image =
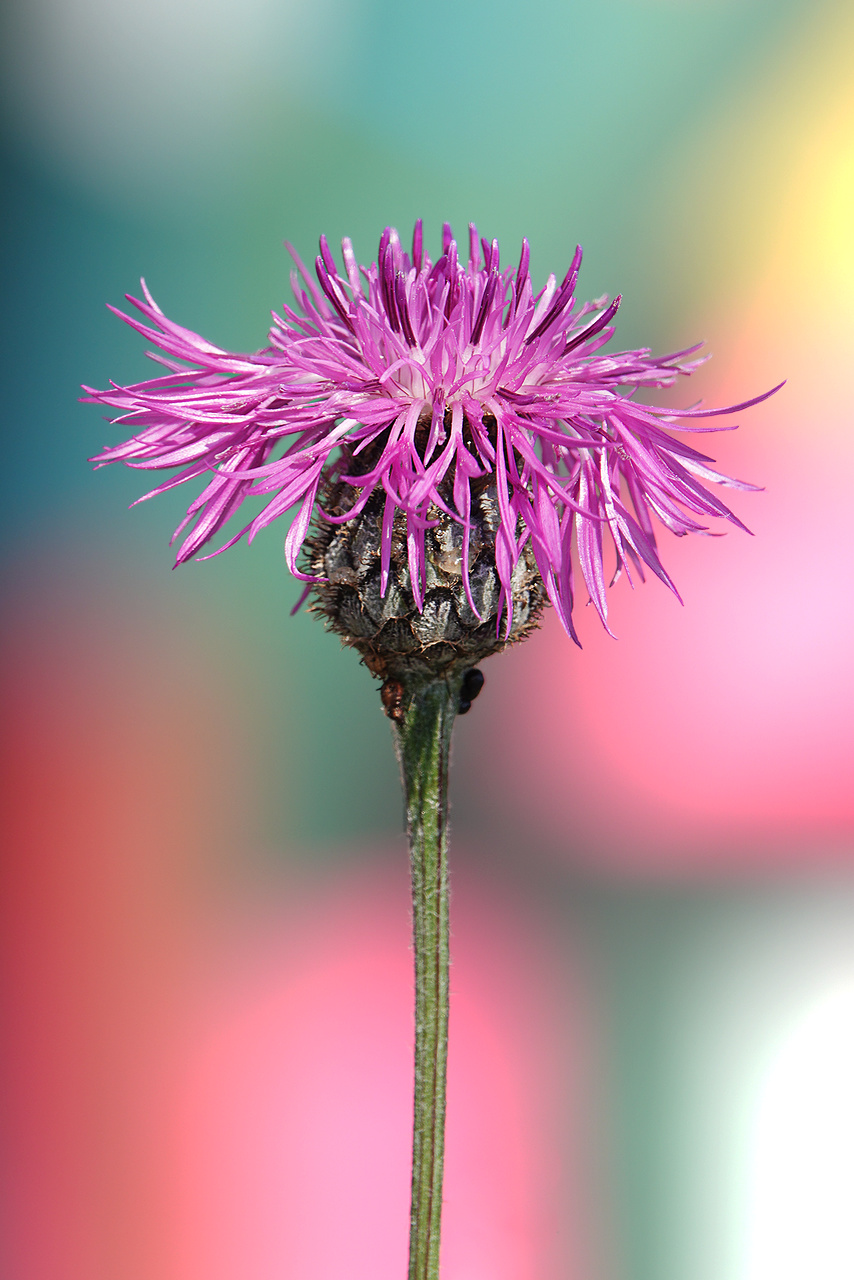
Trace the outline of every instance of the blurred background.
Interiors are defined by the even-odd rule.
[[[5,1276],[18,1280],[378,1280],[404,1274],[407,1237],[411,1027],[406,853],[390,734],[369,675],[310,615],[288,616],[299,590],[283,566],[283,526],[212,561],[172,572],[168,538],[188,501],[183,490],[127,512],[146,480],[118,467],[95,475],[85,459],[119,437],[77,388],[151,376],[142,342],[105,310],[144,276],[168,315],[231,350],[263,346],[270,310],[289,298],[285,237],[310,259],[319,233],[350,236],[366,262],[388,222],[406,232],[420,215],[433,253],[445,218],[462,234],[471,219],[511,257],[527,234],[539,283],[584,244],[583,295],[623,292],[617,343],[671,350],[705,338],[715,358],[671,402],[735,402],[789,379],[733,433],[704,439],[724,469],[766,487],[734,501],[754,535],[662,542],[685,608],[657,582],[612,592],[614,641],[582,607],[579,652],[550,617],[528,645],[485,664],[486,691],[456,732],[453,790],[453,980],[444,1276],[462,1280],[850,1280],[854,1053],[854,847],[850,358],[854,256],[854,13],[846,0],[539,0],[417,4],[363,0],[10,0],[3,13],[4,209],[3,403],[4,761]]]

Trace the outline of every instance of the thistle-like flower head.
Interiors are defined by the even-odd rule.
[[[742,524],[703,481],[750,489],[711,470],[711,461],[672,433],[710,429],[696,420],[736,412],[766,397],[727,408],[681,412],[640,404],[633,397],[639,387],[665,387],[697,368],[699,346],[658,358],[647,349],[605,354],[621,298],[576,302],[580,247],[560,283],[553,275],[537,294],[531,285],[527,240],[517,266],[501,268],[498,241],[485,242],[471,225],[466,260],[445,224],[441,255],[434,264],[424,250],[420,220],[407,253],[391,227],[382,232],[376,264],[360,267],[348,238],[342,242],[343,271],[322,236],[314,280],[296,256],[292,282],[296,302],[274,315],[267,348],[250,355],[228,353],[165,317],[143,284],[144,300],[128,297],[144,320],[117,313],[158,349],[150,355],[168,370],[164,376],[131,386],[87,391],[87,398],[113,407],[130,438],[92,460],[174,473],[145,498],[198,478],[206,483],[179,526],[177,564],[200,553],[251,495],[269,498],[262,510],[212,555],[294,511],[284,548],[290,572],[323,590],[324,562],[301,556],[314,516],[330,528],[358,520],[369,505],[375,521],[380,599],[388,594],[396,541],[405,543],[406,585],[416,610],[423,610],[435,529],[458,529],[458,573],[468,606],[478,621],[485,615],[471,587],[472,562],[483,539],[483,493],[491,495],[491,562],[499,584],[493,615],[507,638],[513,626],[514,583],[521,561],[534,566],[543,590],[573,639],[573,555],[603,624],[607,620],[605,538],[615,547],[614,581],[623,569],[643,577],[644,566],[673,588],[657,552],[653,517],[677,535],[706,531],[711,517]]]

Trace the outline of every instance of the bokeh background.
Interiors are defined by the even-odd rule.
[[[540,282],[584,244],[583,292],[624,292],[618,342],[670,350],[705,337],[715,357],[678,399],[743,400],[787,377],[785,390],[711,445],[723,467],[766,488],[734,499],[753,534],[666,544],[684,609],[657,583],[613,591],[614,641],[582,607],[580,653],[550,617],[531,643],[486,665],[486,692],[456,733],[453,805],[454,961],[444,1276],[458,1280],[850,1280],[854,1053],[854,878],[851,336],[854,271],[854,12],[847,0],[461,0],[168,0],[10,0],[4,11],[3,474],[5,889],[3,893],[5,1277],[22,1280],[382,1280],[405,1269],[411,1048],[407,883],[398,783],[388,730],[369,676],[309,615],[288,616],[298,593],[282,562],[283,529],[173,574],[167,541],[186,501],[181,492],[128,511],[143,478],[118,469],[93,474],[85,459],[117,436],[76,388],[147,376],[142,343],[105,310],[144,276],[169,315],[227,348],[263,346],[269,309],[288,297],[287,237],[309,258],[321,230],[372,257],[381,227],[423,218],[434,250],[445,218],[461,232],[472,218],[512,256],[526,233]]]

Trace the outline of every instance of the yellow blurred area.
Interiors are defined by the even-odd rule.
[[[777,369],[789,353],[815,355],[838,334],[847,343],[842,327],[854,314],[854,11],[849,3],[819,7],[797,39],[759,70],[747,93],[739,95],[691,139],[694,162],[681,151],[676,162],[680,177],[699,163],[696,185],[681,202],[704,248],[710,247],[708,281],[713,305],[732,314],[733,298],[737,298],[736,326],[743,323],[751,368],[773,356]],[[733,365],[727,352],[728,387],[744,379],[744,362]]]

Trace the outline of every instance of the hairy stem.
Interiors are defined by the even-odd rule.
[[[411,861],[415,971],[415,1074],[409,1280],[438,1280],[439,1264],[445,1120],[449,977],[448,802],[448,773],[450,737],[458,707],[460,679],[449,678],[420,683],[410,690],[411,696],[405,717],[396,727],[395,736],[404,789]]]

